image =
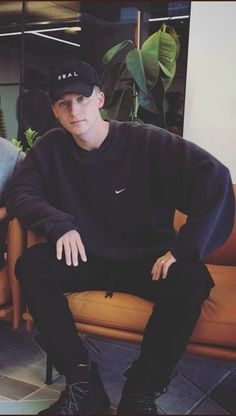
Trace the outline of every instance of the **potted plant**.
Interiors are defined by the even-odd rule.
[[[102,116],[107,119],[128,120],[133,120],[140,119],[145,122],[149,122],[150,117],[156,124],[165,127],[164,104],[165,95],[173,79],[176,71],[176,62],[179,52],[180,46],[178,36],[173,28],[164,23],[159,30],[146,39],[141,48],[136,47],[133,41],[129,40],[124,41],[108,50],[104,56],[102,62],[103,73],[102,74],[102,88],[105,94],[105,105],[102,111]]]

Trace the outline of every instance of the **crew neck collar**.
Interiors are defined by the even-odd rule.
[[[90,156],[96,155],[102,153],[106,150],[110,143],[112,136],[113,125],[113,121],[109,121],[109,125],[108,132],[105,138],[99,147],[95,149],[89,150],[83,148],[75,141],[73,137],[72,136],[74,144],[79,152],[82,154]]]

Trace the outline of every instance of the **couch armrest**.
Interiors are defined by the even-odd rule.
[[[26,247],[26,232],[18,219],[14,218],[9,224],[7,241],[8,241],[7,248],[8,270],[10,281],[11,288],[12,292],[13,316],[13,321],[12,323],[13,329],[18,329],[22,318],[22,305],[21,292],[20,285],[15,275],[15,265],[18,258],[23,252]]]
[[[6,266],[0,270],[0,306],[7,304],[10,301],[11,297],[11,290],[9,280],[8,271]]]

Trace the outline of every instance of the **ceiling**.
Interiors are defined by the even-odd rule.
[[[25,1],[25,8],[26,14],[25,23],[37,23],[57,21],[64,21],[69,20],[78,19],[80,10],[80,1],[45,1],[38,0],[34,1]],[[22,24],[22,1],[8,1],[0,0],[0,28],[1,32],[6,29],[12,28]]]
[[[0,0],[0,32],[10,28],[16,27],[22,24],[22,3],[24,3],[26,12],[25,23],[30,24],[61,21],[79,20],[80,12],[82,11],[102,21],[113,22],[120,19],[120,10],[129,7],[137,7],[142,10],[148,10],[151,17],[166,16],[176,14],[186,14],[189,10],[189,2],[143,1],[131,1],[127,0],[119,1],[115,0],[95,1],[87,0],[63,1],[59,0],[55,1],[35,0],[16,1],[12,0],[8,1]]]
[[[50,36],[60,40],[79,44],[79,32],[72,32],[63,29],[59,31],[51,32],[49,30],[68,27],[77,27],[80,20],[80,1],[62,1],[28,0],[24,2],[25,12],[24,27],[26,32],[32,30],[41,32],[41,35],[36,36],[32,34],[27,34],[25,41],[25,51],[30,52],[37,51],[46,55],[50,55],[52,51],[56,53],[62,53],[65,49],[65,44],[53,41],[47,37]],[[0,45],[13,48],[19,50],[22,46],[22,40],[20,35],[23,27],[22,14],[23,1],[6,1],[0,0]],[[13,35],[5,36],[5,34],[13,34],[16,32],[21,32],[17,35]],[[74,46],[68,45],[67,52]]]
[[[104,48],[111,35],[111,30],[117,33],[120,31],[125,34],[125,25],[128,26],[131,21],[136,25],[136,17],[130,20],[130,14],[129,10],[133,8],[148,12],[151,17],[182,15],[189,11],[189,2],[173,2],[130,0],[103,0],[95,1],[87,0],[63,1],[29,0],[21,1],[7,0],[9,1],[0,0],[0,44],[9,47],[19,50],[22,46],[20,35],[16,36],[3,36],[3,34],[18,32],[22,32],[22,4],[24,4],[25,10],[25,18],[24,23],[25,31],[50,31],[40,35],[28,33],[25,42],[25,52],[32,52],[37,51],[46,55],[54,53],[70,53],[75,51],[74,43],[81,45],[86,49],[91,43],[90,39],[104,43]],[[183,39],[187,39],[188,27],[188,22],[184,21],[172,21],[176,26],[177,32]],[[150,23],[149,26],[150,34],[157,29],[157,22]],[[81,31],[64,30],[65,27],[75,28],[79,26],[83,27]],[[65,43],[61,43],[62,40],[73,44],[65,48]],[[50,30],[59,28],[62,30],[51,32]],[[49,36],[54,37],[57,42],[49,39]],[[93,49],[93,54],[96,55],[96,50]]]

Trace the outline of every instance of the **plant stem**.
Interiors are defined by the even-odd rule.
[[[138,96],[134,81],[133,82],[133,91],[134,103],[134,107],[132,113],[132,121],[133,121],[138,118],[137,117],[139,103],[138,102]],[[140,49],[140,41],[141,23],[141,12],[142,11],[138,10],[137,18],[136,35],[136,48],[139,49]]]
[[[133,80],[133,92],[134,104],[132,112],[132,121],[133,121],[137,118],[138,106],[138,96],[137,91],[135,86],[135,82]]]

